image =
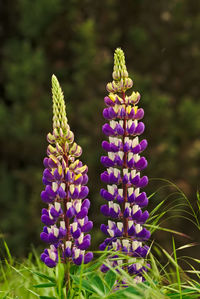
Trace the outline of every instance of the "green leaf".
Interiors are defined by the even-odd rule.
[[[56,284],[51,282],[49,283],[44,283],[36,285],[33,285],[34,288],[42,288],[55,287],[56,285]]]
[[[65,274],[65,267],[63,263],[61,263],[60,257],[59,255],[58,265],[57,263],[56,272],[56,279],[58,288],[58,292],[60,297],[62,296],[62,290],[64,282]],[[66,271],[69,271],[69,265],[67,265],[67,267]]]
[[[9,261],[12,266],[13,263],[13,259],[11,255],[10,251],[6,242],[5,240],[4,242],[4,247],[5,247],[8,258]]]
[[[157,205],[156,206],[150,213],[150,217],[154,215],[155,214],[158,209],[159,211],[159,209],[163,204],[165,201],[164,199],[162,202],[161,202]]]
[[[94,275],[91,280],[91,285],[92,287],[96,292],[98,294],[101,296],[105,295],[105,288],[102,280],[98,275]]]
[[[38,298],[43,299],[58,299],[56,297],[52,296],[41,296]]]
[[[40,277],[48,280],[55,283],[56,282],[55,278],[51,277],[39,272],[35,271],[30,271]]]
[[[136,290],[136,289],[132,287],[128,287],[117,291],[113,294],[110,295],[106,298],[111,299],[116,299],[114,298],[120,299],[131,298],[133,298],[129,296],[131,295],[135,295],[134,298],[141,298],[136,295],[140,295]]]
[[[114,285],[114,284],[116,280],[116,274],[111,270],[110,270],[106,273],[105,277],[105,280],[110,290],[111,290]]]
[[[83,279],[82,282],[82,289],[85,289],[87,291],[92,292],[94,291],[91,285],[87,280]],[[80,281],[79,277],[75,276],[76,275],[71,275],[72,281],[76,283],[78,286]]]

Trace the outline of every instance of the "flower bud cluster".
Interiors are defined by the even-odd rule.
[[[117,93],[124,92],[132,87],[133,83],[132,79],[128,77],[128,73],[126,68],[125,59],[123,51],[119,48],[117,48],[114,55],[114,67],[112,75],[113,79],[113,81],[109,83],[108,83],[106,87],[108,92],[113,93]]]
[[[99,246],[101,250],[110,249],[123,252],[129,256],[131,264],[127,268],[129,273],[135,275],[135,282],[143,280],[142,272],[147,270],[149,265],[145,264],[144,260],[150,248],[143,243],[150,238],[150,233],[144,225],[149,216],[148,211],[142,209],[148,205],[148,199],[146,193],[141,190],[148,184],[148,180],[147,176],[141,176],[141,171],[147,167],[147,159],[141,154],[147,146],[147,141],[144,139],[140,141],[139,136],[144,132],[145,126],[141,120],[144,115],[144,110],[136,105],[140,102],[140,96],[138,92],[134,92],[129,96],[125,95],[125,91],[132,86],[132,80],[128,77],[128,73],[126,69],[124,55],[122,49],[117,49],[114,58],[115,62],[113,74],[114,81],[106,86],[109,93],[104,100],[107,107],[103,111],[103,116],[107,121],[102,128],[103,133],[108,137],[109,141],[103,141],[102,146],[105,151],[107,151],[107,155],[101,157],[101,162],[107,169],[101,175],[101,180],[107,184],[107,188],[102,188],[100,194],[108,203],[101,206],[101,211],[103,215],[109,218],[108,225],[102,224],[100,229],[107,237],[104,242]],[[112,267],[122,265],[122,260],[109,258],[108,262]],[[104,273],[110,268],[104,265],[101,268]]]
[[[82,153],[81,147],[74,142],[74,137],[67,122],[63,94],[57,79],[54,75],[52,78],[53,106],[53,132],[47,135],[47,139],[50,143],[47,149],[47,156],[43,162],[45,168],[43,174],[43,182],[45,186],[45,190],[41,192],[42,201],[46,203],[49,207],[42,209],[41,219],[45,226],[40,236],[43,241],[50,245],[50,249],[45,249],[41,256],[41,260],[49,267],[55,267],[58,261],[58,254],[60,253],[61,259],[64,263],[68,259],[78,265],[90,262],[93,256],[92,252],[85,252],[90,245],[91,239],[89,232],[92,228],[93,224],[88,218],[87,214],[91,203],[87,197],[89,190],[86,185],[88,181],[87,173],[88,169],[86,165],[83,165],[81,161],[77,159]]]

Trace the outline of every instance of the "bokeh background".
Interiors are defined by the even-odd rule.
[[[116,47],[120,47],[125,51],[128,70],[134,81],[134,88],[143,95],[140,104],[145,110],[145,120],[146,127],[145,136],[148,140],[149,146],[145,153],[149,163],[148,169],[144,172],[151,178],[169,179],[184,191],[196,210],[196,192],[198,188],[200,176],[200,41],[200,1],[192,0],[162,0],[158,1],[140,0],[103,0],[99,1],[89,0],[0,0],[0,216],[0,231],[4,236],[13,255],[26,256],[31,249],[31,243],[37,248],[44,247],[39,237],[42,226],[40,219],[40,211],[44,205],[41,201],[43,162],[47,147],[46,136],[52,127],[51,74],[56,74],[64,90],[68,117],[71,128],[75,132],[76,142],[83,147],[82,159],[89,167],[89,183],[91,204],[90,217],[94,222],[92,249],[96,249],[103,237],[99,229],[101,222],[106,220],[100,215],[99,208],[104,201],[99,197],[99,191],[102,186],[99,177],[103,169],[100,163],[100,156],[104,153],[100,146],[103,139],[101,127],[104,122],[102,115],[104,104],[103,98],[106,94],[105,85],[111,78],[113,62],[113,53]],[[181,216],[181,211],[164,222],[163,226],[179,230],[191,236],[192,240],[200,241],[200,234],[190,222]],[[171,206],[179,200],[177,195],[167,198],[174,190],[165,188],[150,199],[149,211],[166,198]],[[156,234],[156,241],[165,247],[171,243],[171,237],[161,231]],[[150,194],[163,186],[164,182],[151,179],[146,191]],[[183,242],[181,236],[176,242]]]

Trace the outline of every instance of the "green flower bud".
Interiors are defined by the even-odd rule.
[[[57,154],[57,149],[52,146],[53,145],[48,145],[47,150],[48,151],[52,154]]]
[[[47,137],[48,142],[53,144],[55,141],[55,136],[53,134],[49,133],[48,132]]]
[[[57,143],[56,142],[56,147],[57,151],[59,154],[63,154],[63,148]]]
[[[52,78],[52,88],[53,106],[53,128],[57,128],[62,127],[60,128],[65,129],[65,124],[67,123],[66,110],[65,106],[64,97],[62,90],[58,81],[55,75],[53,75]]]
[[[113,78],[114,80],[118,80],[123,79],[128,77],[128,73],[126,68],[124,52],[123,51],[121,48],[117,48],[115,51],[114,56],[114,65]]]

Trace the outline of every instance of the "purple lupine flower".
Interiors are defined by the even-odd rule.
[[[92,252],[85,252],[90,245],[91,239],[89,234],[84,235],[91,230],[93,225],[92,221],[89,221],[87,214],[90,206],[90,201],[87,197],[89,190],[86,185],[88,180],[87,172],[88,168],[81,161],[75,158],[80,156],[82,152],[81,147],[74,142],[74,136],[67,122],[64,99],[62,91],[57,79],[53,74],[52,79],[53,109],[53,133],[47,134],[47,139],[50,143],[47,149],[47,157],[45,157],[43,162],[45,168],[43,174],[43,182],[46,188],[41,193],[41,198],[44,203],[48,204],[48,207],[42,209],[42,213],[41,220],[45,225],[40,236],[43,241],[50,245],[50,249],[45,249],[41,256],[41,260],[49,267],[55,267],[58,261],[58,255],[60,252],[61,262],[73,261],[74,264],[79,265],[82,263],[89,263],[93,257]]]
[[[148,176],[141,176],[141,171],[147,167],[147,160],[141,155],[147,146],[147,141],[144,139],[140,141],[139,137],[144,131],[145,126],[141,120],[144,115],[144,110],[137,107],[140,97],[138,92],[133,92],[129,97],[125,94],[127,90],[131,88],[133,84],[132,80],[128,77],[128,73],[126,68],[124,54],[122,50],[118,48],[115,52],[114,61],[113,82],[107,84],[107,89],[109,93],[104,100],[107,107],[103,111],[103,116],[107,121],[102,128],[103,133],[109,138],[109,141],[103,141],[102,146],[105,151],[107,151],[107,155],[101,157],[101,162],[107,169],[101,175],[101,180],[107,184],[107,188],[102,188],[100,194],[108,203],[101,206],[101,211],[103,215],[109,218],[108,225],[102,224],[101,227],[102,232],[107,236],[105,240],[100,246],[100,250],[110,249],[117,251],[121,251],[129,256],[133,263],[126,267],[129,273],[135,275],[134,282],[139,282],[143,281],[142,273],[147,270],[150,265],[144,263],[144,258],[148,255],[149,247],[143,243],[150,238],[150,233],[144,226],[145,221],[148,219],[149,215],[148,211],[141,210],[146,207],[148,203],[147,194],[141,190],[148,184]],[[121,265],[122,260],[114,261],[110,258],[107,262],[112,266]],[[105,273],[109,268],[103,265],[101,269]]]

